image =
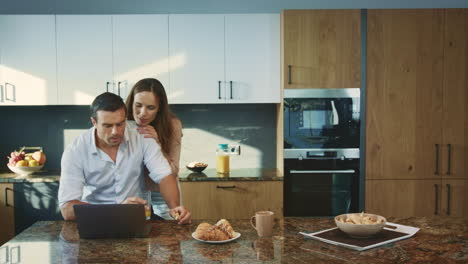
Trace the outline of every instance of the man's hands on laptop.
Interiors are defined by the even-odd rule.
[[[177,206],[179,207],[171,208],[169,214],[170,212],[171,217],[178,221],[178,224],[191,224],[191,213],[183,206]]]
[[[150,208],[148,204],[147,206],[147,201],[144,199],[137,197],[128,197],[121,203],[124,204],[141,204],[145,205],[145,210],[150,210]]]

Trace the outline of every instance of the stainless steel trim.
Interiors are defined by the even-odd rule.
[[[303,174],[318,174],[335,173],[350,174],[355,173],[355,170],[349,169],[351,170],[300,170],[302,171],[296,170],[290,170],[290,173]]]
[[[316,88],[311,89],[284,89],[284,99],[291,98],[360,98],[360,88],[344,88],[334,89]]]
[[[284,152],[284,159],[332,159],[329,157],[322,157],[324,158],[316,157],[307,157],[307,152],[314,152],[318,154],[326,152],[336,152],[336,158],[331,158],[334,159],[339,159],[344,158],[348,159],[352,158],[356,159],[360,157],[360,153],[359,148],[333,149],[316,149],[313,148],[309,149],[285,149]]]

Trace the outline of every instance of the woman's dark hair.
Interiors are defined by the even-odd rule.
[[[155,95],[155,99],[159,101],[159,106],[158,111],[154,120],[149,124],[154,127],[158,134],[159,139],[163,153],[168,154],[170,148],[169,144],[173,135],[173,130],[174,130],[172,121],[177,118],[170,110],[166,93],[164,88],[160,81],[156,79],[152,78],[146,78],[137,82],[133,87],[128,96],[126,101],[127,111],[127,120],[134,120],[133,109],[134,98],[136,94],[144,91],[151,92]]]
[[[96,97],[93,101],[90,107],[91,113],[91,117],[93,117],[97,122],[97,112],[101,110],[106,111],[114,112],[122,108],[127,112],[126,106],[121,97],[115,94],[109,92],[105,92]]]

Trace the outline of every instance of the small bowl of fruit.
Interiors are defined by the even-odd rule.
[[[24,175],[29,175],[42,169],[46,160],[46,156],[43,151],[41,147],[24,147],[17,151],[13,151],[8,158],[9,161],[7,165],[10,170],[17,174]],[[26,150],[37,150],[34,152],[26,153]]]

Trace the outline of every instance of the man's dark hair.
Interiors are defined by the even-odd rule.
[[[125,110],[125,116],[127,111],[126,106],[121,97],[113,93],[107,92],[105,92],[96,97],[92,103],[90,108],[91,112],[91,117],[93,117],[97,122],[97,112],[100,110],[114,112],[122,108]]]

